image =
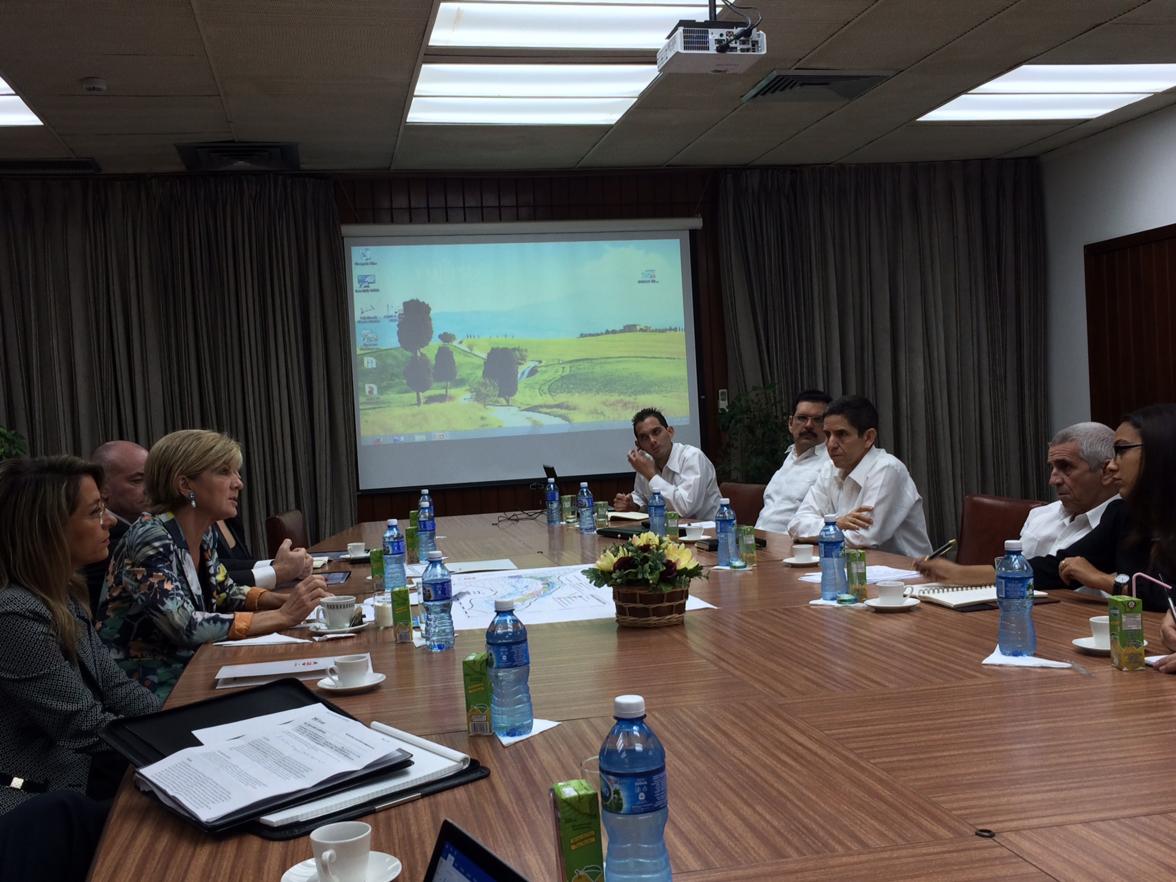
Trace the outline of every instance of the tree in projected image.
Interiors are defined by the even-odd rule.
[[[427,356],[420,354],[414,356],[405,364],[405,380],[410,389],[416,393],[416,405],[421,407],[421,394],[428,391],[433,384],[432,369],[431,364]]]
[[[458,377],[457,366],[452,349],[448,346],[442,346],[436,351],[433,370],[433,379],[435,383],[445,383],[445,398],[449,398],[449,384],[455,382]],[[441,334],[442,341],[448,335],[452,340],[452,335]]]
[[[518,367],[522,362],[519,349],[497,347],[490,350],[487,354],[483,371],[483,377],[491,380],[496,383],[499,395],[509,406],[511,397],[515,395],[518,390]]]
[[[418,299],[414,299],[403,302],[403,312],[398,324],[397,333],[399,346],[416,354],[420,354],[420,350],[428,344],[433,337],[432,312],[430,305]]]

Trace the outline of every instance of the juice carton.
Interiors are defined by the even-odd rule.
[[[1145,666],[1144,658],[1143,607],[1142,600],[1136,597],[1124,595],[1112,595],[1108,600],[1111,656],[1113,666],[1124,671],[1142,670]]]
[[[490,702],[491,698],[491,685],[489,675],[489,654],[483,651],[469,654],[463,661],[463,679],[467,719],[467,732],[471,735],[492,735]]]
[[[867,572],[866,553],[864,549],[846,549],[844,553],[846,564],[848,593],[853,595],[856,602],[861,603],[867,599]]]
[[[587,781],[579,779],[557,783],[551,789],[551,794],[559,869],[558,882],[603,882],[604,874],[599,802],[597,793]]]
[[[413,643],[413,632],[409,589],[405,586],[393,589],[392,598],[393,625],[396,643]]]

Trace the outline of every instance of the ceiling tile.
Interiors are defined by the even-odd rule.
[[[73,154],[51,131],[42,126],[0,127],[0,159],[49,159],[72,158]]]
[[[842,162],[861,163],[956,160],[984,158],[1005,153],[1072,127],[1072,122],[1059,123],[1009,124],[974,124],[960,125],[936,123],[912,123],[882,137],[846,157]]]
[[[130,98],[108,95],[70,97],[46,96],[37,99],[32,105],[44,122],[63,136],[79,133],[109,134],[194,132],[225,128],[228,124],[220,97],[148,97]]]
[[[450,169],[455,170],[520,170],[544,168],[573,168],[603,135],[608,127],[559,126],[555,127],[476,126],[412,126],[404,126],[396,151],[394,167],[400,170]]]

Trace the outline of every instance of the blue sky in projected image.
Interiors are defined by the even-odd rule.
[[[378,293],[356,292],[357,303],[375,305],[378,311],[416,297],[431,304],[435,334],[448,330],[460,338],[475,336],[512,336],[520,338],[560,338],[618,328],[628,323],[658,327],[683,326],[682,280],[678,238],[625,241],[446,244],[368,246],[375,267],[355,267],[355,274],[375,271]]]

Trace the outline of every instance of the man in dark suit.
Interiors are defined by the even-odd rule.
[[[107,510],[116,520],[110,531],[109,551],[113,553],[129,527],[148,506],[144,488],[144,471],[148,450],[133,442],[117,440],[101,444],[89,458],[104,468],[105,482],[102,491]],[[104,561],[94,563],[84,568],[92,612],[97,610],[102,585],[109,563],[109,557]]]

